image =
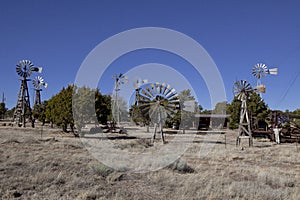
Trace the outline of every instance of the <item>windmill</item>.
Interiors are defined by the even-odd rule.
[[[32,123],[32,127],[34,127],[34,123],[32,119],[32,114],[30,105],[30,101],[28,89],[27,81],[31,81],[28,79],[33,72],[41,72],[43,68],[37,67],[35,67],[33,63],[31,61],[27,60],[20,60],[16,66],[16,71],[19,76],[20,76],[21,84],[20,90],[18,95],[18,99],[14,114],[13,121],[17,121],[15,122],[20,126],[26,127],[26,118],[30,118],[29,119]]]
[[[262,63],[257,63],[252,69],[252,75],[257,78],[257,83],[256,87],[261,89],[257,92],[264,93],[266,89],[265,85],[261,83],[261,79],[265,77],[269,74],[273,75],[277,75],[278,73],[278,68],[268,69],[266,65]],[[264,92],[259,92],[262,91]]]
[[[157,128],[161,135],[162,142],[165,143],[165,139],[163,133],[163,125],[168,115],[169,116],[173,116],[180,110],[180,106],[177,91],[168,84],[162,83],[147,83],[142,85],[136,89],[136,97],[139,97],[135,101],[142,114],[145,118],[149,118],[154,124],[153,143],[156,136]]]
[[[44,79],[40,76],[36,76],[32,81],[34,88],[36,92],[35,102],[34,105],[41,105],[41,97],[40,92],[42,91],[42,87],[47,88],[48,84],[44,82]]]
[[[251,84],[244,80],[242,80],[234,83],[233,90],[233,92],[235,96],[238,100],[242,101],[240,114],[240,118],[238,132],[237,143],[235,144],[239,145],[242,138],[250,139],[249,140],[249,146],[252,146],[253,144],[252,132],[251,129],[249,117],[247,107],[247,100],[250,96],[253,91]]]
[[[120,122],[120,112],[118,98],[119,86],[128,82],[128,78],[123,74],[121,73],[117,75],[113,75],[112,78],[115,79],[115,84],[114,88],[115,92],[115,98],[113,106],[113,114],[114,118],[116,118],[117,125],[119,126]]]
[[[135,88],[135,101],[134,105],[137,105],[139,101],[140,97],[139,99],[139,93],[138,91],[142,85],[148,83],[148,80],[147,79],[143,80],[139,78],[140,79],[136,79],[133,83],[133,87]]]

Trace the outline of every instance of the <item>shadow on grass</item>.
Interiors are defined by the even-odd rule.
[[[97,137],[93,136],[89,137],[91,136],[87,137],[85,136],[81,138],[91,139],[95,139],[110,140],[130,140],[137,139],[137,137],[133,136],[129,136],[122,135],[118,136],[103,136]]]

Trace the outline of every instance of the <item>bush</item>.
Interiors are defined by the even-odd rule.
[[[114,169],[105,165],[101,163],[96,165],[91,166],[91,169],[93,173],[99,175],[103,177],[106,177],[115,171]]]
[[[181,173],[194,173],[195,171],[194,169],[189,166],[188,165],[185,160],[183,160],[179,158],[180,159],[178,159],[171,164],[167,166],[167,168]]]

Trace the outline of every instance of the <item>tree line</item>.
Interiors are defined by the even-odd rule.
[[[102,124],[106,124],[108,120],[112,120],[111,111],[111,97],[108,95],[102,95],[98,89],[91,89],[86,87],[82,87],[78,88],[73,85],[68,85],[68,87],[63,89],[57,94],[51,97],[49,100],[45,101],[40,105],[36,105],[33,110],[33,116],[44,124],[47,120],[53,127],[54,124],[61,128],[66,133],[69,126],[70,131],[74,132],[75,125],[79,131],[83,127],[85,123],[89,123],[97,121]]]
[[[112,105],[113,98],[109,95],[104,95],[100,93],[99,89],[92,89],[85,87],[81,87],[79,88],[73,85],[68,85],[66,88],[64,87],[55,95],[48,100],[44,101],[39,105],[35,105],[33,109],[33,117],[43,123],[49,122],[51,126],[55,125],[59,127],[64,131],[68,131],[68,127],[73,132],[75,127],[79,130],[83,127],[85,123],[98,122],[101,124],[107,124],[107,122],[113,120],[112,111]],[[240,115],[241,101],[236,98],[233,99],[231,103],[223,102],[218,102],[213,110],[203,110],[202,106],[197,103],[192,95],[190,90],[183,90],[177,96],[182,106],[184,101],[195,101],[194,111],[194,112],[185,111],[181,109],[172,117],[167,118],[165,125],[166,127],[183,126],[191,127],[198,123],[195,114],[202,114],[221,113],[230,115],[228,125],[230,129],[234,129],[238,128]],[[264,121],[269,124],[271,111],[268,106],[264,101],[257,93],[253,93],[247,101],[247,105],[250,116],[255,122]],[[148,116],[143,114],[137,105],[132,105],[129,111],[131,117],[131,121],[140,125],[150,125],[151,120]],[[2,120],[5,114],[13,116],[14,109],[9,110],[6,108],[4,103],[0,103],[0,115]],[[300,115],[300,109],[291,112],[287,110],[281,113]],[[294,121],[300,125],[300,119]],[[127,115],[123,107],[122,112]],[[124,102],[120,102],[119,104],[123,104],[125,108]]]

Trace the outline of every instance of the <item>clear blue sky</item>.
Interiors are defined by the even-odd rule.
[[[22,59],[29,59],[37,66],[43,66],[44,70],[42,75],[50,86],[42,92],[42,99],[44,100],[59,92],[62,87],[73,83],[78,69],[89,52],[102,41],[118,33],[129,29],[143,27],[162,27],[172,29],[184,33],[197,41],[205,48],[217,65],[224,81],[228,102],[232,100],[232,85],[236,80],[247,79],[252,85],[256,85],[256,80],[251,74],[252,66],[258,62],[263,62],[270,68],[279,67],[279,76],[268,76],[261,81],[267,86],[267,93],[262,96],[271,109],[294,110],[300,107],[300,95],[299,91],[300,79],[297,75],[300,71],[300,1],[202,1],[140,1],[108,1],[104,0],[92,1],[63,1],[30,0],[22,1],[9,0],[0,2],[0,56],[1,60],[0,91],[5,93],[7,108],[15,106],[20,85],[15,69],[17,62]],[[174,58],[164,52],[150,51],[126,55],[116,61],[106,73],[105,83],[99,86],[103,93],[108,93],[112,90],[113,82],[111,75],[123,71],[113,66],[126,65],[125,71],[135,66],[153,62],[166,64],[180,70],[181,66],[186,64],[181,60]],[[211,109],[205,87],[200,86],[196,91],[200,104],[206,108]],[[186,78],[194,72],[185,71]],[[31,96],[34,90],[30,89]]]

